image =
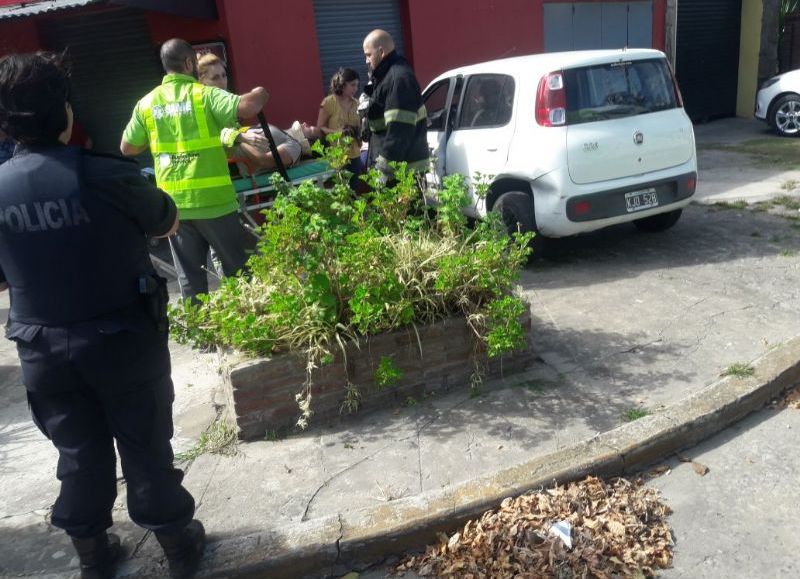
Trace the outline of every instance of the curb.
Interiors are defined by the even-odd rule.
[[[369,566],[388,556],[431,542],[438,532],[450,531],[499,504],[504,498],[582,478],[590,474],[608,477],[634,472],[713,435],[763,407],[771,400],[800,381],[800,336],[753,361],[754,375],[742,378],[726,377],[663,410],[576,444],[563,450],[533,459],[520,465],[440,490],[337,516],[331,516],[247,536],[219,540],[209,545],[198,579],[232,579],[325,577]],[[118,577],[154,578],[163,576],[164,570],[154,560],[127,561],[120,570]]]

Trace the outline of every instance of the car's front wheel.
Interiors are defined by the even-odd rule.
[[[682,213],[682,209],[678,209],[669,212],[663,213],[640,219],[635,220],[633,223],[639,230],[650,232],[659,232],[668,229],[676,224]]]
[[[776,101],[772,108],[772,113],[770,116],[770,123],[778,135],[788,137],[796,137],[800,136],[800,95],[794,94],[789,94],[782,97]]]

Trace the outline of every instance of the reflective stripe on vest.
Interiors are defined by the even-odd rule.
[[[219,134],[211,134],[203,103],[203,85],[194,82],[190,87],[179,87],[179,102],[167,101],[158,90],[152,93],[149,99],[141,103],[146,128],[149,134],[150,148],[153,156],[157,185],[174,198],[179,208],[194,208],[220,205],[230,202],[235,196],[228,169],[227,161]],[[191,124],[185,121],[191,117]]]

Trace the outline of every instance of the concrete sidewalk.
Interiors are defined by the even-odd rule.
[[[407,400],[402,406],[313,426],[288,438],[240,444],[237,456],[203,455],[187,466],[186,483],[198,501],[198,514],[209,531],[210,544],[200,577],[324,577],[379,560],[383,555],[425,542],[435,532],[495,504],[501,497],[585,473],[614,473],[653,460],[719,430],[797,380],[800,345],[794,341],[800,321],[800,239],[792,221],[763,213],[692,205],[672,231],[646,236],[627,225],[562,242],[553,261],[533,263],[523,274],[519,285],[531,302],[535,350],[538,357],[529,372],[487,385],[482,396],[470,398],[466,384],[444,395]],[[13,343],[0,343],[0,566],[2,576],[69,578],[78,566],[66,537],[48,524],[48,509],[57,491],[54,450],[29,421]],[[177,451],[189,449],[216,415],[221,381],[215,370],[215,357],[173,344]],[[701,150],[700,164],[714,163],[710,176],[743,167],[735,184],[700,176],[699,196],[742,198],[741,191],[752,191],[753,198],[787,193],[775,184],[788,177],[781,172],[746,166],[738,155],[714,152],[710,161]],[[115,519],[129,554],[119,577],[164,577],[164,567],[154,540],[128,521],[122,483]],[[733,119],[698,128],[698,142],[736,133],[740,139],[763,136],[754,123]],[[750,378],[720,380],[720,373],[734,363],[753,364],[757,373]],[[629,424],[624,418],[641,411],[652,415]]]

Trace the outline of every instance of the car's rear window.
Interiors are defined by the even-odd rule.
[[[661,58],[647,60],[627,61],[563,70],[567,104],[567,124],[576,124],[636,115],[675,108],[677,104],[670,73],[665,60]]]

